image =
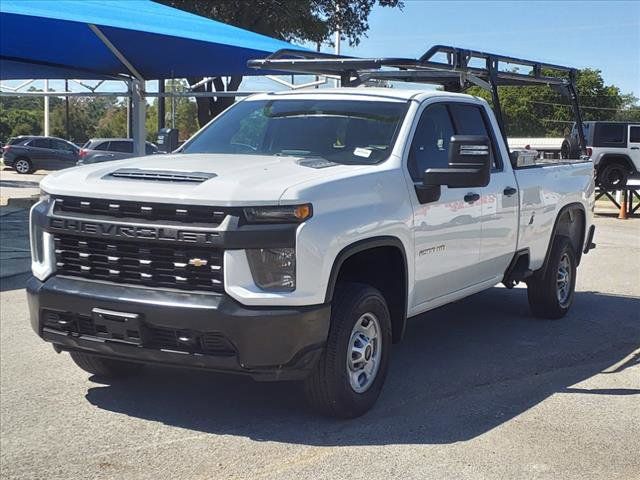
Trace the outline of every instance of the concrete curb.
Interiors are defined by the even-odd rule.
[[[21,209],[28,209],[32,206],[39,201],[39,195],[28,197],[18,197],[6,198],[8,199],[3,198],[2,205],[3,206],[11,207]],[[6,204],[4,203],[6,199]]]

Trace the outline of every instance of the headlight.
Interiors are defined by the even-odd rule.
[[[50,194],[45,191],[41,189],[40,188],[39,201],[48,201],[50,198]]]
[[[249,265],[253,279],[257,286],[264,290],[273,291],[291,291],[295,290],[296,284],[296,273],[295,248],[274,248],[272,249],[250,249],[246,250]]]
[[[312,208],[311,204],[305,204],[301,205],[281,206],[248,207],[243,209],[246,220],[250,223],[299,223],[311,217],[312,215]]]

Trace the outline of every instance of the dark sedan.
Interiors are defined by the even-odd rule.
[[[21,136],[10,139],[2,150],[2,158],[6,166],[14,168],[18,174],[27,174],[39,169],[56,170],[75,166],[79,156],[79,147],[68,141],[55,137],[33,136]]]

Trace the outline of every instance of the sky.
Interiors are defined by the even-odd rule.
[[[581,68],[589,67],[601,70],[606,83],[618,85],[625,94],[631,92],[640,97],[640,1],[494,1],[490,2],[472,1],[437,1],[405,0],[404,10],[376,7],[369,18],[370,30],[358,47],[341,49],[344,54],[363,56],[389,56],[420,57],[431,45],[444,44]]]
[[[640,0],[624,1],[446,1],[404,0],[404,10],[375,7],[369,19],[370,29],[358,47],[350,47],[343,42],[342,54],[367,57],[393,56],[400,57],[420,57],[431,45],[444,44],[581,68],[587,67],[600,69],[606,83],[618,86],[622,91],[640,97]],[[241,90],[269,90],[282,88],[268,80],[246,79],[242,85]],[[121,91],[122,86],[104,85],[100,90]],[[62,82],[52,82],[51,87],[56,90],[63,90]],[[154,92],[156,82],[151,82],[147,88]],[[332,47],[324,46],[323,51],[332,51]],[[5,82],[12,87],[20,82]],[[36,86],[42,88],[42,82],[36,82]],[[71,85],[73,90],[79,90],[78,86]]]

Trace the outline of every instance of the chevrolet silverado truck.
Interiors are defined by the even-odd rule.
[[[78,366],[97,376],[131,375],[150,363],[246,374],[257,380],[302,380],[310,404],[324,414],[347,418],[359,416],[371,408],[380,394],[389,366],[392,344],[403,340],[408,319],[501,283],[509,287],[525,280],[532,314],[553,320],[565,315],[573,303],[577,266],[592,246],[593,164],[585,161],[520,168],[512,161],[495,116],[487,102],[471,95],[438,91],[362,88],[340,88],[257,94],[235,104],[194,135],[172,158],[145,157],[79,167],[51,174],[41,182],[42,198],[31,210],[32,277],[27,288],[32,328],[58,352],[67,351]]]

